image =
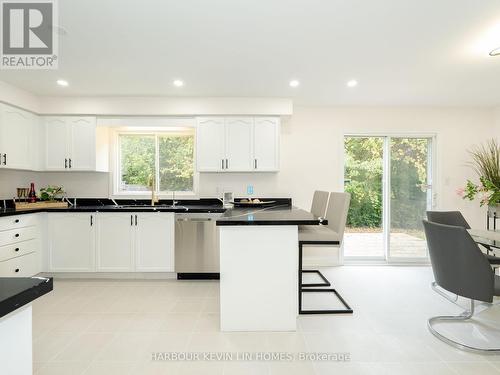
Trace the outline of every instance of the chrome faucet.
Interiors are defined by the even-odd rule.
[[[172,206],[175,207],[176,207],[176,206],[178,202],[178,201],[175,200],[175,191],[172,191]]]

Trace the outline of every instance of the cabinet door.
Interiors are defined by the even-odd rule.
[[[280,132],[279,123],[279,119],[275,118],[255,118],[254,129],[254,153],[253,168],[257,171],[275,171],[279,170],[279,136]]]
[[[68,170],[69,146],[69,141],[70,133],[66,118],[62,117],[51,117],[45,119],[46,133],[46,170]]]
[[[223,168],[223,159],[225,159],[224,146],[225,138],[224,123],[224,119],[220,118],[199,118],[198,120],[196,137],[197,141],[197,147],[196,151],[197,155],[197,170],[201,172],[208,172],[221,171]]]
[[[249,171],[253,170],[252,147],[253,118],[228,118],[226,121],[226,137],[225,144],[227,164],[225,166],[227,171]]]
[[[70,152],[69,157],[71,170],[95,170],[96,166],[96,121],[94,117],[71,117],[67,120],[71,130],[70,147]]]
[[[31,156],[32,148],[30,147],[33,128],[35,125],[35,116],[28,112],[12,107],[5,105],[1,105],[0,130],[0,164],[2,167],[16,169],[33,169]]]
[[[72,272],[90,272],[95,271],[95,234],[94,230],[95,218],[95,214],[87,213],[48,213],[48,243],[49,265],[49,271]]]
[[[97,248],[97,271],[118,272],[124,272],[133,271],[134,266],[133,261],[133,241],[134,215],[130,213],[99,213],[97,216],[97,234],[96,238]]]
[[[145,272],[174,272],[174,213],[139,213],[138,216],[136,231],[135,245],[136,259],[136,271]]]

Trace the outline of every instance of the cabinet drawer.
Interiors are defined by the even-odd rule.
[[[0,247],[0,261],[4,261],[12,258],[17,257],[28,254],[34,252],[38,250],[38,240],[29,240],[25,241]]]
[[[26,255],[0,262],[0,277],[30,277],[36,274],[40,271],[39,263],[39,259],[36,253],[31,253]]]
[[[1,231],[0,234],[0,246],[2,246],[10,244],[28,240],[33,239],[37,237],[38,233],[37,227],[33,226],[29,226],[31,227],[27,227],[9,230]]]
[[[13,229],[37,225],[37,216],[33,214],[20,214],[22,215],[17,215],[4,217],[0,218],[0,231],[8,230]]]

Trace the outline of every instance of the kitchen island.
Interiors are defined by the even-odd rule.
[[[269,208],[240,209],[236,208],[225,212],[216,222],[219,234],[220,266],[220,325],[222,331],[295,331],[298,312],[299,277],[298,268],[298,226],[327,224],[326,220],[316,217],[310,213],[287,204],[279,204]]]
[[[33,277],[31,278],[0,278],[0,373],[12,375],[32,375],[32,313],[31,302],[43,295],[49,292],[53,289],[53,282],[52,278]]]

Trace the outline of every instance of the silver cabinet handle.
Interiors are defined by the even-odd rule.
[[[65,160],[64,166],[66,170],[67,168],[67,158],[63,159]]]
[[[71,158],[67,159],[69,160],[69,167],[71,170],[72,166],[72,159]]]
[[[133,215],[130,215],[130,225],[133,226]]]
[[[224,169],[224,159],[221,159],[221,169]]]
[[[228,162],[228,159],[226,159],[226,169],[230,168],[229,167],[228,164],[229,166]]]
[[[3,164],[6,165],[7,159],[7,155],[5,152],[3,156],[4,159]]]
[[[254,159],[254,169],[257,169],[257,159]]]

